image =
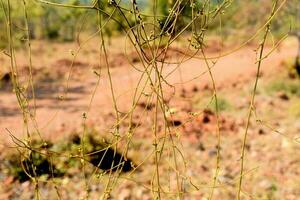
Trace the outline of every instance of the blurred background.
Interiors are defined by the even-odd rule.
[[[13,199],[97,199],[140,200],[163,199],[228,200],[237,199],[300,200],[299,164],[300,120],[300,6],[299,0],[143,0],[103,0],[99,1],[85,0],[0,0],[0,200]]]

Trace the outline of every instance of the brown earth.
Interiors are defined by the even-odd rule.
[[[36,120],[42,135],[52,140],[64,139],[74,131],[82,132],[83,115],[87,117],[86,125],[104,135],[109,135],[111,128],[115,123],[115,118],[108,75],[105,67],[99,68],[96,45],[81,52],[75,61],[70,77],[67,97],[62,101],[58,97],[63,94],[72,61],[69,49],[75,49],[75,44],[48,44],[37,42],[34,45],[33,71],[36,91]],[[165,101],[170,107],[167,114],[169,125],[173,125],[171,134],[177,135],[176,141],[185,158],[179,165],[184,169],[184,173],[198,189],[185,182],[188,192],[187,199],[207,199],[216,165],[217,144],[216,135],[216,117],[211,108],[207,108],[200,103],[204,102],[208,103],[212,92],[212,85],[204,60],[193,58],[181,64],[179,68],[176,64],[164,65],[163,75],[168,83],[164,85]],[[243,190],[249,199],[253,198],[298,200],[300,193],[297,178],[299,174],[299,157],[295,152],[299,152],[299,145],[290,140],[300,131],[299,121],[289,118],[287,111],[294,98],[285,93],[279,93],[275,97],[258,92],[256,106],[258,114],[268,119],[275,128],[287,134],[283,135],[272,130],[267,126],[257,124],[254,119],[250,122],[249,139],[246,146],[244,185]],[[233,108],[231,112],[221,110],[220,116],[221,146],[221,166],[214,200],[234,199],[236,194],[236,185],[239,176],[240,154],[248,103],[257,70],[255,46],[245,46],[240,50],[220,59],[212,69],[220,98],[225,95]],[[134,90],[142,73],[130,66],[129,61],[133,62],[136,67],[142,68],[134,53],[122,53],[116,43],[110,46],[109,61],[116,100],[122,118],[131,107]],[[131,124],[136,130],[128,155],[137,163],[142,163],[153,150],[153,144],[151,138],[155,102],[144,95],[138,104]],[[8,131],[19,137],[23,135],[22,117],[14,94],[11,90],[11,86],[8,84],[0,89],[0,137],[4,146],[11,142]],[[112,194],[114,199],[151,199],[151,191],[142,186],[151,187],[151,179],[155,173],[154,160],[150,158],[137,171],[128,177],[134,181],[121,181]],[[279,76],[283,71],[281,62],[294,56],[296,52],[296,43],[289,38],[263,62],[261,76],[263,80]],[[20,183],[0,171],[3,181],[0,185],[0,199],[20,198],[27,199],[33,198],[34,184],[28,181]],[[64,199],[76,199],[85,195],[84,184],[79,168],[71,169],[70,175],[57,180],[60,192]],[[174,172],[164,173],[171,170],[167,146],[159,168],[163,186],[175,187]],[[103,182],[107,177],[103,179],[92,180],[90,186],[91,199],[97,199],[103,190]],[[56,192],[51,184],[41,183],[42,196],[48,200],[56,197]],[[21,51],[17,53],[21,74],[28,73],[25,53]],[[168,56],[169,61],[180,61],[181,48],[175,47]],[[130,123],[127,118],[120,126],[121,134],[125,134]],[[219,47],[207,51],[207,57],[218,55]],[[7,56],[1,55],[1,65],[9,66]],[[157,138],[164,138],[163,124],[159,122],[160,130]],[[148,86],[144,93],[149,94],[151,90]],[[88,108],[94,90],[95,93],[91,104]],[[265,52],[269,52],[272,48],[268,46]],[[97,88],[99,74],[101,79]],[[26,81],[26,75],[20,78]],[[163,121],[161,115],[158,120]],[[34,105],[31,99],[30,106]],[[126,55],[130,55],[129,60]],[[183,165],[187,164],[187,169]]]
[[[98,127],[104,130],[108,128],[103,116],[110,116],[112,112],[112,99],[107,72],[105,68],[98,69],[97,59],[92,59],[96,55],[96,50],[83,51],[74,62],[72,72],[70,75],[70,68],[73,58],[69,56],[70,50],[75,47],[71,44],[66,44],[62,45],[54,44],[48,44],[46,50],[41,43],[37,43],[33,49],[34,55],[33,59],[36,100],[36,120],[43,135],[52,138],[57,138],[57,135],[81,128],[83,119],[82,116],[84,112],[88,112],[87,121],[89,125]],[[254,80],[256,69],[255,59],[256,55],[254,51],[256,47],[246,46],[240,50],[229,55],[218,59],[209,60],[210,66],[213,61],[217,61],[216,65],[211,69],[218,88],[230,87],[234,87],[245,82]],[[166,78],[168,84],[175,86],[175,90],[182,92],[192,90],[191,88],[202,90],[206,88],[212,88],[211,83],[204,60],[192,58],[178,66],[177,64],[165,64],[163,74]],[[124,60],[124,54],[116,52],[109,56],[113,86],[118,108],[122,112],[126,112],[130,108],[132,100],[132,96],[138,80],[142,74],[138,71],[128,65]],[[15,96],[11,89],[2,90],[0,96],[0,126],[1,138],[5,141],[10,140],[7,130],[18,136],[22,135],[22,116]],[[282,45],[263,61],[262,71],[262,75],[270,76],[275,73],[283,60],[294,56],[296,52],[295,45],[292,40],[288,40],[285,44]],[[18,54],[18,64],[21,69],[27,66],[24,52]],[[68,83],[68,94],[64,102],[58,98],[63,92],[66,87],[66,79],[70,76]],[[173,90],[169,86],[165,86],[166,94],[171,95]],[[96,93],[89,109],[88,106],[94,89]],[[8,65],[8,61],[4,54],[2,60],[2,65]],[[96,90],[97,80],[97,76],[93,71],[100,74],[101,78]],[[178,51],[174,51],[174,55],[175,59],[180,60]],[[214,56],[219,54],[210,52],[207,56]],[[113,67],[120,64],[125,65],[122,67]],[[134,64],[140,68],[141,66],[138,62]],[[265,52],[272,50],[268,48]],[[31,104],[33,107],[33,101],[31,100]]]

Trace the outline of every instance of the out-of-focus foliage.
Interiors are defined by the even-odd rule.
[[[0,25],[1,29],[0,34],[0,49],[4,47],[5,45],[5,41],[7,40],[6,38],[7,34],[5,22],[5,16],[4,12],[2,12],[1,8],[0,10]]]
[[[47,5],[34,1],[25,0],[28,14],[28,19],[31,39],[56,39],[62,41],[73,41],[78,33],[83,32],[94,32],[98,30],[97,22],[98,18],[97,13],[81,9],[60,8]],[[228,38],[235,37],[239,35],[241,39],[252,34],[266,22],[270,8],[270,0],[254,0],[244,1],[239,0],[230,2],[221,17],[211,18],[209,30],[218,33],[221,29],[223,37]],[[188,25],[192,16],[204,12],[209,12],[217,9],[225,1],[221,0],[199,1],[183,0],[179,2],[174,0],[157,0],[157,25],[169,32],[174,28],[174,31],[179,30]],[[115,5],[110,1],[100,1],[99,7],[107,13],[102,13],[103,23],[110,16],[116,20],[110,20],[104,27],[104,33],[111,36],[122,32],[122,27],[127,25],[134,26],[134,14],[128,10],[133,10],[130,0],[113,1],[117,4],[127,9],[117,9]],[[279,37],[287,33],[290,29],[294,32],[299,29],[299,18],[300,8],[298,0],[289,0],[279,13],[272,25],[272,34]],[[20,42],[24,34],[25,17],[23,4],[18,1],[11,1],[12,7],[12,17],[15,30],[13,31],[19,33],[16,37]],[[1,6],[0,19],[1,30],[0,37],[3,49],[6,40],[5,21],[5,14],[7,11],[7,5],[5,5],[5,1],[1,1],[3,5]],[[153,14],[153,9],[154,1],[146,1],[140,0],[136,2],[140,11],[149,14]],[[62,3],[73,5],[91,5],[93,1],[85,0],[51,0],[51,2]],[[203,29],[203,21],[199,20],[195,20],[186,30],[201,28]],[[145,17],[142,20],[150,19],[152,24],[153,19]],[[209,4],[209,6],[204,6],[204,4]],[[177,15],[179,11],[181,14]],[[124,15],[128,21],[125,20]]]
[[[76,37],[76,35],[82,32],[94,32],[98,30],[98,17],[97,12],[90,10],[69,8],[57,7],[45,4],[32,0],[25,0],[28,16],[28,20],[31,39],[47,39],[63,41],[73,41]],[[104,26],[103,28],[105,33],[109,36],[122,32],[122,25],[127,23],[122,16],[124,14],[131,24],[129,12],[122,10],[123,14],[117,9],[107,0],[104,1],[100,0],[100,5],[96,4],[106,13],[101,12]],[[25,21],[26,19],[24,9],[23,0],[18,1],[11,1],[11,16],[14,27],[13,33],[19,35],[15,41],[20,41],[25,34],[26,36]],[[5,1],[1,1],[3,6],[0,6],[0,23],[2,30],[0,35],[2,45],[6,43],[6,37],[7,34],[5,30],[6,26],[5,14],[8,10],[8,8]],[[79,5],[92,5],[92,1],[86,0],[51,0],[48,2],[59,3],[78,6]],[[123,7],[128,7],[128,3],[121,1],[120,5]],[[111,16],[115,20],[109,20],[109,23],[104,22]]]
[[[25,10],[26,6],[27,17],[28,16],[27,20],[31,39],[58,39],[64,41],[74,40],[76,32],[76,27],[79,20],[84,11],[79,9],[59,9],[54,7],[41,4],[35,1],[25,1],[25,7],[22,1],[11,1],[11,15],[13,26],[13,30],[15,38],[15,46],[19,42],[25,41],[26,30],[25,21],[26,23]],[[2,0],[2,5],[0,13],[0,24],[5,30],[6,26],[5,13],[7,13],[8,9],[7,5]],[[1,39],[0,46],[4,47],[6,43],[6,31],[1,31],[0,35]],[[81,2],[78,0],[69,0],[65,2],[72,5],[76,5]],[[60,2],[58,1],[52,0],[52,2]]]

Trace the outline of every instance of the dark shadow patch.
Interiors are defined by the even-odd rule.
[[[209,123],[211,121],[209,117],[210,116],[204,115],[206,116],[203,116],[202,122],[205,123]]]
[[[11,73],[5,73],[3,77],[2,76],[1,81],[5,82],[6,83],[10,83],[11,81]]]
[[[90,135],[88,138],[89,143],[92,145],[93,149],[89,155],[88,159],[90,163],[99,168],[105,171],[109,171],[111,170],[115,172],[115,171],[128,172],[132,170],[134,166],[133,162],[132,160],[127,158],[123,155],[120,153],[116,151],[111,147],[107,147],[108,145],[104,142],[100,142]]]
[[[78,134],[74,134],[70,136],[70,139],[73,144],[80,145],[81,141],[81,139],[79,135]]]
[[[178,126],[182,125],[182,122],[179,120],[169,120],[168,123],[169,126]]]
[[[1,76],[0,74],[0,89],[6,92],[11,91],[12,89],[12,84],[11,73],[5,73],[5,74]]]
[[[14,179],[21,181],[19,182],[24,182],[32,179],[29,177],[39,177],[45,175],[49,176],[48,177],[48,178],[53,177],[60,177],[64,175],[61,171],[57,169],[54,165],[50,163],[46,156],[38,152],[33,152],[26,158],[22,158],[16,155],[11,155],[10,159],[5,163],[8,167],[10,172],[14,177]]]
[[[111,171],[109,170],[115,171],[128,172],[132,170],[133,168],[133,162],[129,159],[127,159],[121,154],[117,152],[111,148],[106,148],[108,149],[103,149],[98,151],[97,153],[90,155],[90,162],[95,166],[105,171]]]
[[[0,116],[4,116],[8,117],[15,116],[21,114],[20,110],[16,108],[10,108],[4,107],[0,107]]]
[[[138,102],[138,106],[144,109],[148,110],[152,110],[155,106],[155,104],[151,103],[140,102],[139,104]]]
[[[35,98],[38,99],[58,99],[59,95],[64,91],[64,88],[59,88],[62,87],[62,86],[56,83],[38,83],[40,84],[35,84]],[[74,86],[76,87],[72,87],[68,88],[67,92],[70,94],[86,94],[86,91],[84,86]],[[72,97],[64,99],[64,101],[72,101],[80,99],[80,97]],[[28,98],[32,98],[32,91],[30,90],[28,90]]]
[[[32,154],[31,152],[30,158],[26,159],[22,161],[22,164],[26,172],[33,177],[36,176],[38,177],[44,175],[48,175],[48,177],[59,177],[63,176],[63,173],[59,171],[56,167],[51,164],[46,157],[38,153],[34,152]],[[28,175],[26,175],[23,169],[18,175],[20,177],[18,177],[21,183],[30,179]]]
[[[74,66],[72,67],[76,66],[81,67],[88,66],[88,63],[82,63],[84,62],[73,60],[75,61],[68,59],[59,59],[61,60],[57,60],[55,63],[56,66],[61,67],[67,67]]]

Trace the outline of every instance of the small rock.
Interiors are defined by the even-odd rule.
[[[184,97],[182,98],[186,97],[186,90],[184,88],[181,90],[180,97]]]
[[[272,183],[268,180],[262,180],[259,184],[260,187],[266,190],[273,188],[272,187]]]
[[[205,84],[203,87],[204,90],[209,90],[210,88],[208,84]]]
[[[169,126],[179,126],[183,123],[179,120],[169,120],[168,122]]]
[[[148,103],[142,102],[137,104],[139,105],[137,106],[139,106],[144,109],[148,110],[152,110],[155,106],[155,104],[147,102]]]
[[[199,146],[198,144],[198,149],[201,151],[205,151],[206,150],[203,144],[203,143],[200,142]]]
[[[128,189],[123,189],[120,193],[118,197],[119,200],[130,200],[131,198],[131,191]]]
[[[194,86],[192,90],[194,92],[198,92],[198,87],[196,86]]]
[[[289,99],[288,95],[287,94],[283,92],[279,92],[277,95],[281,100],[288,101]]]
[[[266,132],[262,129],[259,129],[258,134],[260,135],[264,135],[265,133]]]
[[[98,186],[96,185],[91,185],[91,191],[95,192],[99,190]]]
[[[234,89],[237,85],[237,83],[235,81],[233,84],[232,82],[232,87],[234,87]]]
[[[7,186],[8,185],[12,183],[14,179],[14,177],[13,176],[9,176],[6,178],[5,179],[3,182],[3,184]]]
[[[251,147],[251,145],[247,144],[245,146],[246,150],[250,151]]]
[[[269,100],[268,103],[269,105],[274,106],[274,101],[273,100]]]
[[[0,73],[0,80],[6,83],[9,83],[11,80],[11,73],[7,73],[3,74],[2,77]]]
[[[21,186],[23,189],[28,188],[30,184],[30,181],[26,181],[22,183]]]
[[[211,157],[216,155],[217,154],[217,150],[215,149],[211,149],[208,151],[208,155]]]
[[[136,194],[136,198],[139,199],[144,199],[142,200],[147,199],[148,196],[150,200],[150,195],[148,193],[146,189],[142,188],[141,189],[137,189]]]
[[[208,167],[204,165],[201,165],[201,169],[204,171],[208,171]]]
[[[222,175],[218,177],[218,180],[222,183],[226,184],[233,185],[233,177],[231,175],[227,174],[223,175]]]
[[[202,122],[205,123],[209,123],[210,122],[210,118],[206,115],[204,116],[203,117]]]
[[[203,112],[205,114],[209,115],[213,115],[214,114],[212,110],[208,109],[204,109]]]

